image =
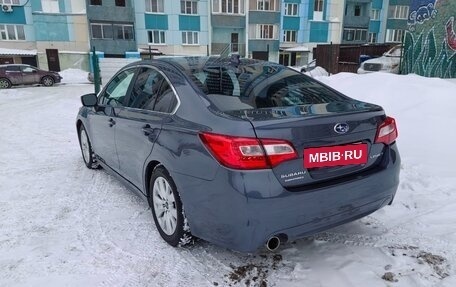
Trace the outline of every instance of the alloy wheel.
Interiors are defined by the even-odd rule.
[[[81,129],[80,138],[81,147],[84,160],[87,164],[90,160],[90,150],[88,138],[86,133],[84,129]]]
[[[155,215],[160,226],[160,227],[166,235],[171,235],[175,232],[177,225],[177,212],[176,201],[172,189],[170,185],[166,179],[162,177],[157,177],[154,183],[152,196],[153,196],[154,209]]]

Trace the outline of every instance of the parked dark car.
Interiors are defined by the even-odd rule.
[[[208,57],[180,57],[136,62],[125,67],[112,78],[98,95],[90,94],[81,97],[83,105],[77,117],[76,125],[84,162],[88,168],[103,167],[148,201],[158,230],[163,239],[173,246],[187,242],[192,235],[225,247],[244,252],[253,252],[265,244],[271,250],[276,249],[281,243],[303,237],[365,216],[392,202],[399,182],[400,156],[396,145],[397,131],[394,119],[386,116],[384,110],[379,106],[352,99],[307,76],[278,64],[246,59],[224,59]]]
[[[61,82],[62,78],[57,72],[47,71],[42,70],[32,66],[23,64],[10,64],[6,65],[0,65],[0,88],[9,88],[15,85],[41,84],[45,86],[52,86],[56,83]]]

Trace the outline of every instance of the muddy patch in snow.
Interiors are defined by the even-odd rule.
[[[431,276],[441,280],[449,276],[451,267],[447,262],[446,258],[440,255],[433,254],[433,253],[421,250],[415,246],[404,245],[400,246],[392,246],[388,247],[390,254],[395,257],[400,256],[404,257],[408,257],[414,259],[411,263],[411,270],[403,270],[397,273],[397,278],[395,273],[391,272],[386,272],[382,277],[382,279],[392,282],[397,282],[399,277],[403,276],[407,276],[411,273],[420,273],[420,269],[419,266],[428,265],[432,269]],[[393,266],[389,265],[385,267],[385,270],[393,269]]]
[[[226,284],[227,282],[230,286],[235,285],[242,283],[246,286],[264,287],[268,286],[268,280],[267,278],[270,274],[271,270],[276,270],[283,259],[282,255],[276,254],[269,256],[265,254],[259,255],[260,260],[253,260],[249,263],[244,265],[239,266],[235,266],[231,264],[232,271],[225,275],[227,279]],[[252,259],[256,259],[257,257],[253,255]]]
[[[422,262],[426,263],[432,267],[437,275],[442,279],[448,277],[449,275],[448,271],[447,270],[449,266],[448,265],[444,265],[447,260],[444,257],[427,252],[422,251],[417,255],[418,263],[423,264]]]

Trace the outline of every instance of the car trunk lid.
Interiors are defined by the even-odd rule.
[[[316,104],[300,106],[242,110],[228,112],[230,115],[240,117],[250,121],[259,139],[278,139],[290,142],[296,150],[298,157],[281,163],[273,168],[273,172],[284,187],[292,187],[316,184],[326,181],[354,174],[372,168],[378,164],[384,148],[384,144],[374,144],[378,126],[385,118],[383,109],[379,106],[357,101],[345,101],[320,104]],[[331,156],[329,152],[342,149],[367,153],[362,155],[365,159],[362,163],[350,164],[344,161],[342,165],[328,160],[327,156]],[[305,158],[309,161],[309,154],[305,154],[313,151],[313,164],[310,168],[304,164]],[[348,130],[336,130],[338,123],[347,126]],[[323,158],[318,158],[318,152],[320,148],[326,148],[326,154],[320,153]],[[315,166],[315,161],[319,162],[321,166]],[[333,166],[327,165],[333,162]]]

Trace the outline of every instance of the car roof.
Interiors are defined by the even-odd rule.
[[[11,66],[30,66],[32,65],[24,64],[2,64],[1,66],[0,64],[0,68],[3,68]]]
[[[172,66],[184,72],[191,70],[195,68],[201,68],[205,66],[226,66],[232,64],[235,58],[236,57],[227,57],[205,56],[165,56],[157,59],[147,60],[141,60],[127,65],[127,67],[131,67],[141,65],[145,65],[164,66],[162,65]],[[250,65],[254,64],[275,65],[279,65],[276,63],[253,59],[241,58],[239,60],[239,65]]]

